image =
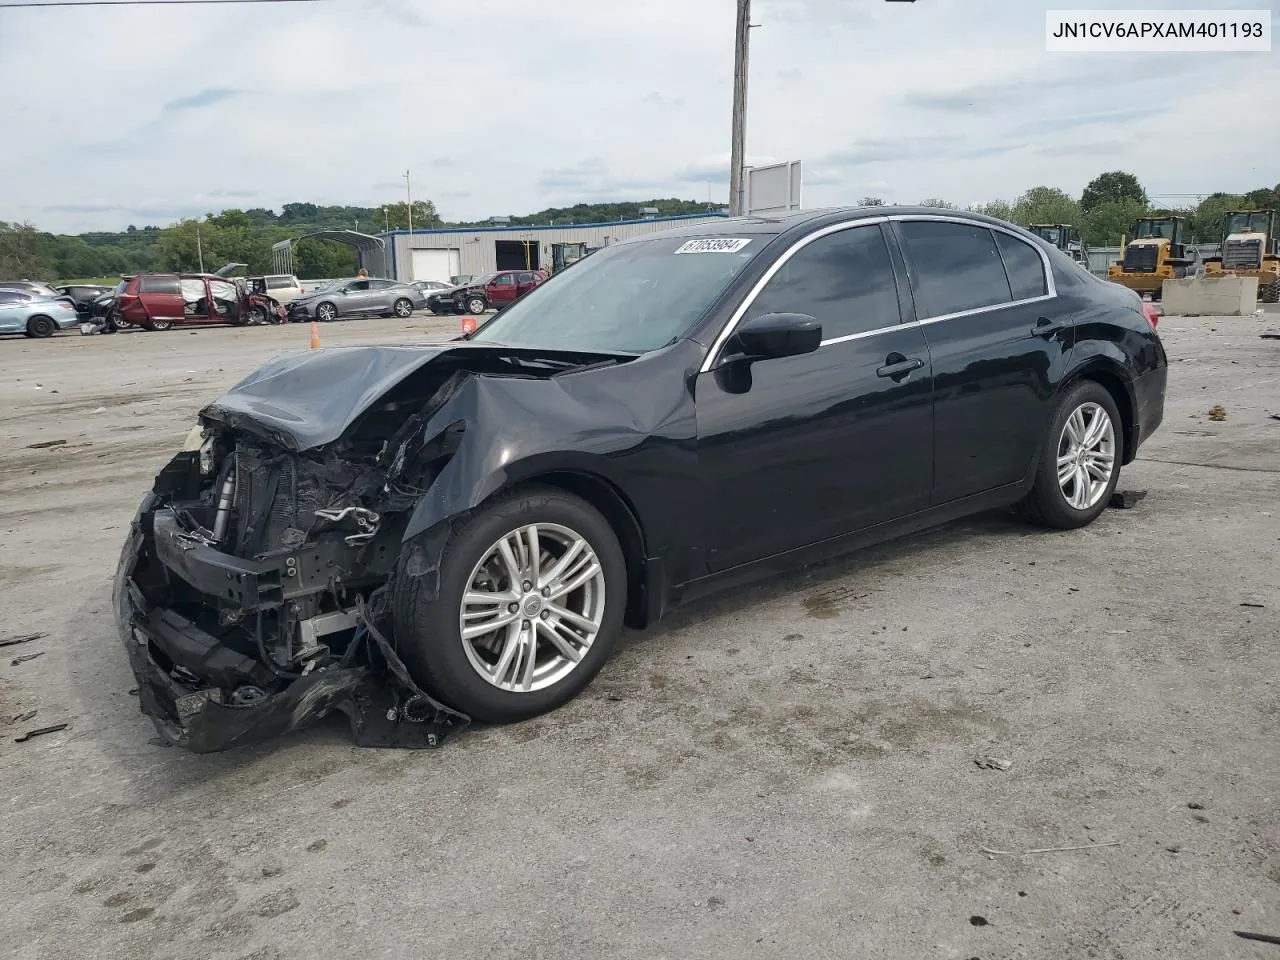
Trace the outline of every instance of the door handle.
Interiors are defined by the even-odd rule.
[[[889,378],[899,381],[913,371],[924,367],[924,361],[918,358],[909,358],[897,353],[892,353],[886,359],[886,364],[875,371],[878,377]]]
[[[1047,339],[1061,332],[1066,329],[1067,325],[1060,321],[1052,321],[1047,318],[1041,317],[1031,331],[1033,335]]]

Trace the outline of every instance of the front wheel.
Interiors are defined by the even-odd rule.
[[[1275,303],[1280,302],[1280,278],[1277,278],[1262,288],[1260,296],[1260,302],[1267,303]]]
[[[27,324],[26,332],[29,337],[36,338],[47,338],[53,336],[57,329],[57,326],[51,318],[43,315],[38,315],[30,318]]]
[[[487,304],[482,298],[476,297],[472,297],[467,300],[466,305],[466,309],[469,314],[478,315],[483,314],[487,308]]]
[[[1074,529],[1088,525],[1105,510],[1117,483],[1124,454],[1121,421],[1115,402],[1107,390],[1095,381],[1080,381],[1068,388],[1061,397],[1052,416],[1032,489],[1022,506],[1028,518],[1039,525],[1060,529]]]
[[[337,310],[335,305],[331,303],[325,302],[318,305],[315,312],[317,320],[325,322],[333,321],[337,316]]]
[[[420,590],[421,580],[407,573],[407,553],[397,572],[394,605],[395,635],[407,666],[420,684],[438,698],[481,722],[502,723],[526,719],[559,707],[584,689],[601,669],[621,633],[627,590],[626,564],[613,529],[599,512],[579,498],[553,488],[531,488],[515,493],[474,514],[453,532],[442,559],[438,595],[430,600]]]

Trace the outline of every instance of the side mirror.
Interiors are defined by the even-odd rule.
[[[741,325],[735,333],[735,337],[744,354],[750,359],[772,359],[811,353],[820,346],[822,338],[822,324],[812,316],[795,313],[771,313],[752,318]]]

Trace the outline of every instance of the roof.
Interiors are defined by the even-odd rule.
[[[485,232],[538,231],[601,228],[659,223],[669,223],[674,225],[679,223],[710,218],[728,219],[723,213],[713,211],[705,213],[631,220],[609,221],[589,223],[578,223],[527,225],[462,226],[424,229],[415,229],[412,234],[440,234]],[[397,229],[389,232],[384,232],[379,236],[390,236],[407,235],[410,231]]]

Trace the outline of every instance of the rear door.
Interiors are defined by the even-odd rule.
[[[183,301],[179,278],[174,275],[152,274],[139,277],[139,297],[141,321],[146,322],[157,320],[179,322],[183,321]],[[126,318],[133,322],[139,321],[126,314]]]
[[[905,217],[895,225],[907,263],[916,310],[928,343],[934,371],[934,487],[931,503],[939,505],[1021,481],[1029,474],[1045,436],[1054,396],[1069,354],[1073,331],[1055,296],[1047,255],[1016,234],[969,221],[923,217]]]
[[[487,290],[487,296],[491,304],[497,308],[514,301],[517,296],[517,285],[514,273],[499,273],[490,283]]]
[[[0,333],[10,333],[23,332],[26,328],[30,299],[29,295],[21,291],[9,289],[0,289]]]
[[[532,290],[537,284],[537,279],[534,273],[530,271],[521,272],[516,275],[517,288],[516,295],[517,299]]]

